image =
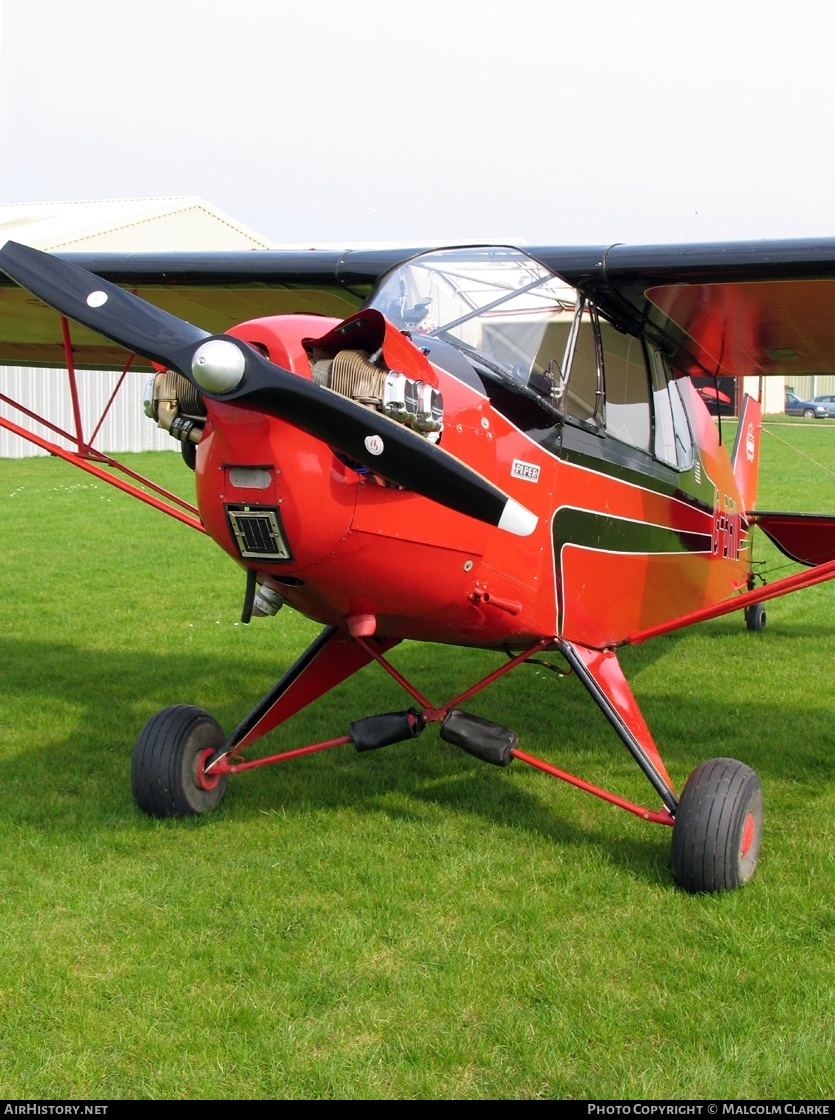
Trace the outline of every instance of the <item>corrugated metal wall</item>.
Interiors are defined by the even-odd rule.
[[[94,443],[98,450],[109,452],[177,449],[177,444],[143,413],[143,394],[147,374],[128,373]],[[72,405],[67,372],[62,370],[7,367],[0,369],[0,392],[50,420],[65,430],[72,429]],[[78,371],[77,378],[80,388],[83,434],[88,441],[112,394],[120,376],[117,372],[97,371]],[[0,427],[0,458],[20,458],[48,453]],[[0,400],[0,415],[63,447],[72,446],[43,425],[33,423]]]
[[[835,394],[835,374],[813,376],[809,375],[785,378],[786,388],[792,390],[800,399],[808,400],[817,395],[830,394]]]

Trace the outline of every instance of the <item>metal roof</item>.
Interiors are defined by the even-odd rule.
[[[197,196],[171,196],[159,198],[41,202],[35,203],[0,204],[0,242],[8,238],[40,249],[52,251],[161,251],[271,249],[275,244]]]

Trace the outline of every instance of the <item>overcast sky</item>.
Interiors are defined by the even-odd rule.
[[[572,0],[205,0],[0,0],[0,203],[197,194],[273,240],[291,242],[512,238],[538,244],[683,241],[832,236],[835,174],[835,6],[809,0]]]

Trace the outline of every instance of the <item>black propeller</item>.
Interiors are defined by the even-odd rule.
[[[0,267],[9,277],[57,311],[132,351],[182,374],[208,399],[250,405],[287,421],[332,446],[392,482],[467,515],[525,537],[536,527],[537,517],[461,461],[393,420],[279,367],[236,338],[211,335],[72,263],[17,243],[9,242],[0,251]]]

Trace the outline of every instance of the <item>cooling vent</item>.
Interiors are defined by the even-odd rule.
[[[292,556],[284,534],[278,510],[273,507],[263,507],[247,505],[226,506],[230,526],[242,558],[270,561],[283,561],[292,560]]]

